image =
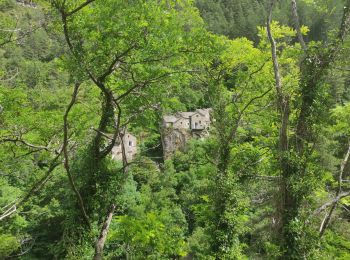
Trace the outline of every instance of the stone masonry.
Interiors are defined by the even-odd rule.
[[[193,112],[178,112],[171,115],[167,115],[163,116],[162,127],[162,139],[164,158],[168,158],[172,153],[179,149],[183,149],[188,141],[193,137],[197,137],[202,138],[209,134],[209,129],[211,121],[210,114],[211,109],[198,109]]]
[[[137,138],[128,132],[126,131],[122,134],[122,138],[117,138],[116,143],[112,149],[111,154],[112,152],[112,159],[122,161],[123,159],[123,152],[125,153],[125,157],[127,161],[129,161],[133,160],[137,152]]]

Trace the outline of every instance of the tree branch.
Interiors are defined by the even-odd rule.
[[[2,213],[0,217],[0,221],[8,217],[17,211],[17,209],[27,201],[28,201],[31,196],[36,192],[39,191],[50,178],[53,171],[57,166],[61,164],[58,160],[61,155],[64,149],[60,149],[60,150],[50,164],[49,168],[41,179],[33,185],[31,189],[27,192],[25,196],[21,198],[19,198],[13,202],[11,206],[7,204],[7,210],[3,213]]]
[[[76,52],[70,38],[67,18],[67,14],[65,11],[65,2],[61,5],[56,2],[55,6],[61,14],[61,18],[63,25],[64,36],[68,46],[74,58],[78,63],[83,71],[85,71],[88,76],[94,83],[104,94],[104,102],[102,105],[102,116],[101,116],[97,134],[96,135],[93,142],[93,148],[96,158],[101,158],[100,145],[102,138],[101,132],[105,132],[108,124],[109,118],[114,115],[113,106],[113,102],[114,100],[112,91],[106,87],[103,81],[115,68],[116,64],[112,62],[109,68],[109,70],[102,74],[102,78],[98,79],[94,76],[92,72],[86,67],[79,56]],[[92,1],[86,1],[83,5],[76,9],[71,14],[75,13]],[[109,114],[111,111],[113,115]],[[117,62],[117,60],[114,61]]]
[[[277,50],[276,43],[272,35],[271,28],[272,16],[272,12],[275,1],[271,0],[267,23],[267,33],[271,46],[272,59],[273,63],[275,82],[276,91],[280,100],[279,101],[279,105],[282,104],[282,96],[283,96],[280,76],[279,65],[277,55]]]
[[[76,100],[80,84],[81,83],[76,83],[74,89],[72,96],[71,102],[69,104],[67,108],[63,118],[64,126],[63,130],[64,130],[63,144],[64,166],[66,170],[68,176],[69,182],[78,200],[78,203],[83,216],[83,218],[87,225],[90,226],[90,223],[85,209],[83,200],[74,182],[74,180],[70,170],[69,162],[68,147],[68,115]]]
[[[133,86],[122,94],[115,98],[115,101],[120,101],[132,92],[138,88],[142,88],[141,89],[145,87],[149,84],[154,83],[161,79],[174,74],[197,72],[193,70],[182,70],[184,71],[179,71],[167,72],[162,74],[158,76],[147,80],[142,82],[136,80],[133,73],[131,71],[131,79],[134,83],[134,86]]]
[[[96,0],[88,0],[76,8],[71,11],[66,13],[66,17],[68,17],[74,14],[79,11],[86,6],[95,1]]]
[[[46,25],[45,22],[45,20],[40,20],[38,26],[33,27],[23,32],[21,28],[17,28],[18,23],[18,19],[17,18],[16,25],[16,29],[2,29],[2,31],[4,31],[11,32],[11,33],[8,38],[0,42],[0,47],[2,47],[7,44],[13,42],[20,40],[26,37],[32,33],[42,28]],[[19,36],[15,37],[13,37],[16,32],[22,32]]]
[[[11,138],[6,138],[0,139],[0,143],[11,142],[16,144],[19,143],[32,149],[40,150],[44,150],[49,151],[49,148],[47,146],[35,145],[28,142],[24,140],[23,140],[21,136],[17,137]]]
[[[228,142],[231,142],[235,136],[239,125],[241,120],[244,113],[254,101],[258,100],[258,99],[262,98],[269,93],[272,89],[271,87],[270,89],[269,89],[260,95],[254,97],[250,99],[247,103],[239,113],[237,117],[236,121],[234,125],[234,127],[231,132],[228,138]]]
[[[297,35],[299,42],[300,43],[303,50],[305,51],[307,50],[307,46],[303,38],[300,27],[299,19],[297,9],[297,5],[296,0],[291,0],[291,4],[292,14],[294,22],[295,30],[296,28]]]
[[[313,215],[316,215],[320,213],[335,203],[336,203],[343,198],[344,198],[350,195],[350,191],[346,192],[343,192],[330,201],[329,201],[325,203],[313,212]]]
[[[111,63],[107,69],[98,79],[98,81],[103,82],[114,70],[120,66],[121,62],[121,58],[128,54],[131,50],[133,50],[136,46],[137,45],[133,44],[131,46],[121,53],[115,56]]]
[[[289,172],[289,163],[287,157],[285,156],[288,151],[289,144],[288,139],[288,135],[289,115],[290,111],[289,102],[289,97],[283,93],[283,91],[280,73],[277,52],[277,47],[271,31],[272,14],[275,0],[271,0],[269,9],[268,13],[268,17],[266,26],[267,30],[267,35],[270,42],[271,48],[271,54],[273,65],[275,81],[275,86],[277,97],[277,109],[280,117],[279,136],[278,142],[279,146],[279,167],[281,176],[280,180],[278,184],[279,186],[280,196],[278,199],[278,204],[279,208],[276,212],[277,216],[277,221],[276,230],[279,235],[283,234],[282,228],[289,220],[286,216],[285,212],[291,210],[288,202],[293,200],[293,196],[290,192],[288,188],[288,182],[287,180]],[[280,239],[284,240],[283,235]]]
[[[109,154],[113,148],[120,132],[120,128],[121,120],[122,111],[120,106],[118,102],[115,101],[116,107],[117,105],[118,111],[117,118],[115,124],[115,128],[113,136],[110,143],[101,153],[101,157],[104,157],[108,155],[106,154]]]
[[[338,184],[335,201],[334,199],[332,202],[330,211],[325,216],[321,224],[319,230],[319,234],[321,238],[323,236],[325,231],[328,226],[331,219],[333,213],[337,206],[339,200],[349,195],[350,193],[350,192],[348,192],[342,193],[342,184],[344,169],[349,160],[350,154],[350,142],[349,140],[348,149],[344,158],[341,163],[338,178]]]

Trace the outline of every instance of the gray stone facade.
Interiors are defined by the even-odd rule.
[[[125,157],[127,161],[129,161],[133,160],[137,152],[137,140],[135,136],[126,131],[123,135],[123,137],[116,140],[116,143],[112,149],[111,154],[112,152],[112,159],[122,161],[123,159],[123,153],[125,153]]]
[[[168,158],[172,153],[179,149],[184,148],[186,144],[192,137],[196,137],[203,138],[209,134],[209,129],[211,121],[210,114],[211,109],[198,109],[193,112],[178,112],[172,115],[167,115],[163,116],[162,127],[162,142],[163,148],[164,158]]]
[[[179,112],[175,114],[171,115],[167,115],[163,117],[163,122],[162,124],[164,128],[180,129],[199,130],[208,130],[210,126],[210,113],[211,109],[198,109],[193,112]]]

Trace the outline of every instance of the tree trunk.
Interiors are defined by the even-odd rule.
[[[102,227],[99,238],[98,239],[95,244],[95,254],[93,259],[96,260],[102,260],[103,258],[103,251],[109,228],[116,206],[113,203],[110,210]]]

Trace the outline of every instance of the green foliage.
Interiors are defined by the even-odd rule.
[[[95,244],[111,204],[117,205],[104,248],[104,256],[108,259],[176,259],[180,258],[207,259],[349,259],[349,196],[339,200],[324,237],[319,238],[318,229],[326,210],[317,216],[314,211],[335,196],[339,168],[347,147],[350,126],[348,38],[335,57],[334,69],[325,69],[317,62],[333,47],[327,43],[335,37],[342,9],[342,0],[298,1],[301,30],[309,46],[307,54],[303,53],[292,28],[289,2],[278,1],[271,26],[276,42],[283,92],[289,98],[290,112],[288,124],[288,151],[282,154],[279,145],[280,118],[276,106],[276,94],[270,43],[266,35],[266,5],[259,0],[195,1],[199,12],[193,5],[194,1],[125,1],[121,0],[93,1],[67,18],[67,30],[73,48],[67,51],[58,10],[49,7],[48,1],[36,1],[37,5],[22,4],[11,0],[0,0],[0,217],[15,203],[21,202],[13,213],[1,220],[0,237],[0,258],[41,259],[93,259]],[[207,138],[192,138],[181,151],[177,151],[168,159],[163,159],[161,117],[179,111],[192,111],[198,108],[212,108],[210,134]],[[121,125],[137,136],[138,154],[128,166],[108,156],[96,158],[96,147],[101,150],[107,146],[115,129],[114,120],[121,109]],[[91,227],[83,222],[76,195],[69,184],[62,157],[63,115],[71,99],[72,87],[77,82],[81,83],[77,99],[68,116],[68,150],[71,174],[84,203]],[[308,124],[313,139],[303,140],[306,152],[300,153],[295,144],[298,140],[295,132],[304,97],[310,97]],[[119,105],[105,112],[103,92],[94,79],[101,78],[118,54],[121,58],[102,82],[114,99],[121,97]],[[282,192],[288,190],[291,202],[284,212],[279,212]],[[70,12],[85,1],[56,1],[65,4],[64,11]],[[288,163],[288,175],[281,175],[281,159]],[[100,142],[96,141],[97,129],[106,120]],[[349,179],[349,163],[346,163],[343,179]],[[317,76],[311,88],[306,88],[313,74]],[[281,213],[287,220],[280,228]],[[349,185],[343,182],[343,192],[348,191]],[[287,188],[281,189],[282,176]],[[279,242],[282,236],[287,243]]]
[[[202,16],[207,23],[210,30],[216,33],[226,35],[231,38],[242,37],[246,37],[252,40],[257,40],[257,31],[256,29],[258,25],[262,25],[264,22],[263,18],[265,13],[264,6],[260,1],[255,0],[213,1],[214,0],[208,1],[199,0],[195,2],[200,11]],[[260,14],[262,15],[255,15]]]
[[[350,118],[350,104],[348,103],[341,106],[339,105],[332,110],[332,116],[335,121],[335,124],[333,125],[331,130],[333,134],[339,137],[348,136],[350,136],[349,126]]]
[[[325,235],[324,241],[322,242],[321,249],[321,254],[324,259],[331,259],[329,258],[338,259],[345,259],[349,258],[350,254],[350,244],[348,239],[340,234],[335,232],[331,230],[329,230]]]
[[[267,4],[259,0],[197,0],[196,5],[207,24],[208,29],[215,33],[225,35],[232,39],[240,37],[246,37],[257,44],[259,42],[258,33],[258,26],[265,26],[266,22],[267,8]],[[341,16],[342,8],[342,1],[334,0],[322,0],[312,1],[307,0],[303,1],[298,1],[298,10],[300,23],[307,26],[310,30],[306,38],[310,40],[324,40],[328,38],[328,33],[339,25]],[[274,19],[289,26],[293,26],[293,21],[290,9],[290,2],[286,1],[278,1],[276,9],[274,12]]]
[[[19,247],[19,243],[16,237],[13,236],[8,234],[1,234],[0,237],[0,257],[5,257],[16,251]]]
[[[166,212],[164,209],[160,212],[149,212],[142,217],[138,216],[137,218],[130,216],[119,216],[116,221],[115,227],[116,231],[111,231],[110,238],[111,243],[117,243],[122,249],[122,255],[135,258],[136,259],[143,259],[147,258],[152,259],[169,259],[172,255],[182,256],[186,255],[186,244],[183,238],[182,229],[179,225],[173,222],[175,212]]]

